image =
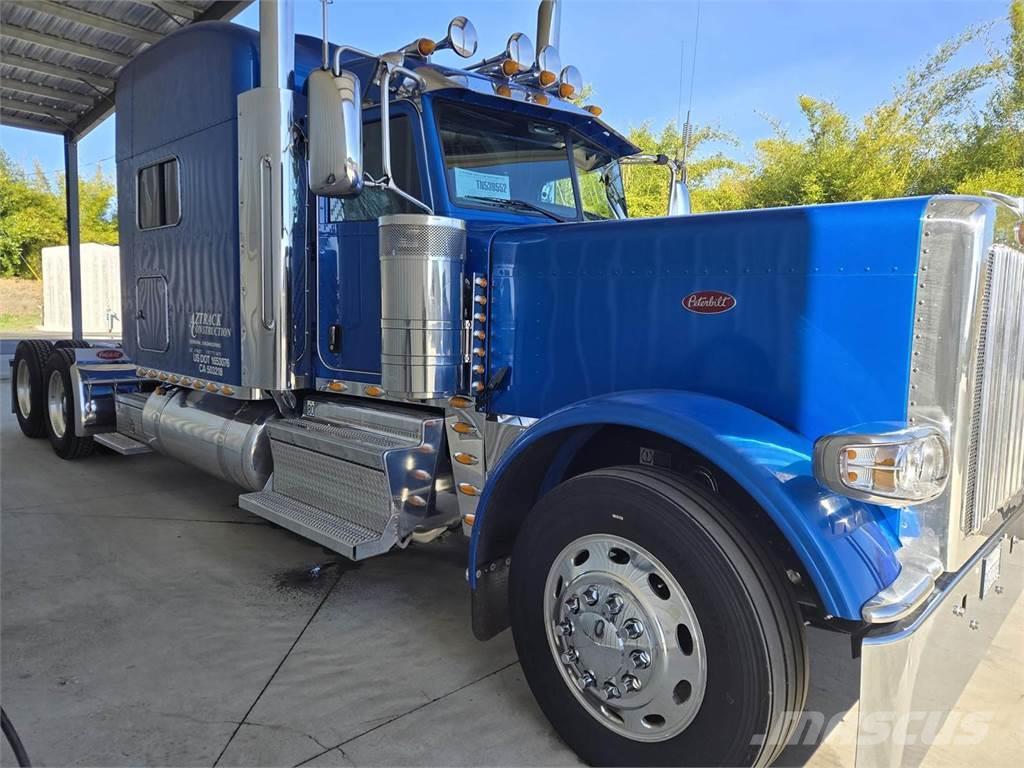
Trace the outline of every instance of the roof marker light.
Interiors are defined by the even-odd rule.
[[[559,75],[557,92],[559,97],[565,99],[571,98],[583,92],[583,83],[582,76],[578,68],[572,65],[568,65],[561,70]]]

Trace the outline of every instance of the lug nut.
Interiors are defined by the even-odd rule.
[[[579,653],[576,648],[570,647],[561,654],[561,660],[566,664],[572,664],[579,660]]]
[[[633,693],[639,691],[642,686],[641,682],[637,677],[627,674],[622,677],[622,683],[624,688],[627,693]]]
[[[584,689],[592,687],[596,684],[596,678],[593,672],[589,670],[584,670],[581,674],[578,680],[578,684],[581,689]]]
[[[648,669],[651,663],[651,656],[647,651],[638,649],[631,652],[630,659],[635,669]]]
[[[586,588],[582,594],[584,600],[588,606],[593,606],[599,601],[599,593],[597,587],[593,585]]]
[[[629,619],[623,626],[626,633],[629,638],[634,640],[640,637],[644,633],[645,629],[642,623],[636,619]]]
[[[573,624],[569,621],[562,621],[557,626],[559,633],[563,636],[570,636],[573,634],[574,628]]]
[[[604,684],[603,689],[604,694],[607,699],[610,700],[621,698],[621,693],[620,691],[613,681],[609,680]]]
[[[979,622],[973,619],[969,621],[969,625],[968,625],[971,630],[978,630],[980,626]]]
[[[576,614],[580,611],[580,599],[575,595],[573,595],[565,601],[565,606],[571,613]]]
[[[619,614],[623,610],[624,602],[621,596],[614,592],[606,601],[605,605],[609,614],[613,616]]]

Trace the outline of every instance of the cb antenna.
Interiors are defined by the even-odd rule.
[[[686,181],[688,173],[687,166],[687,158],[692,137],[692,128],[691,117],[694,87],[696,65],[700,26],[701,0],[697,0],[696,18],[689,90],[687,113],[685,125],[682,138],[683,142],[683,154],[682,158],[683,172],[683,180]]]

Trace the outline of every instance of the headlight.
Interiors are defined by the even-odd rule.
[[[939,496],[945,488],[949,470],[949,453],[947,441],[943,433],[934,427],[917,427],[886,432],[853,431],[825,436],[816,441],[814,449],[814,473],[820,484],[838,493],[882,505],[895,506],[926,502]]]

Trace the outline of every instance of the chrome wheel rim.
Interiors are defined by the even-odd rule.
[[[64,382],[59,371],[53,371],[48,382],[48,392],[47,405],[50,424],[54,435],[58,438],[63,438],[66,430],[67,418],[67,411]]]
[[[28,418],[31,414],[31,387],[30,372],[27,360],[21,359],[18,363],[16,374],[16,395],[18,408],[23,418]]]
[[[637,741],[661,742],[679,734],[694,720],[703,701],[707,678],[707,656],[703,637],[691,602],[670,572],[654,555],[638,545],[611,533],[583,536],[565,547],[552,564],[545,586],[544,611],[549,648],[565,683],[576,698],[593,717],[615,733]]]

